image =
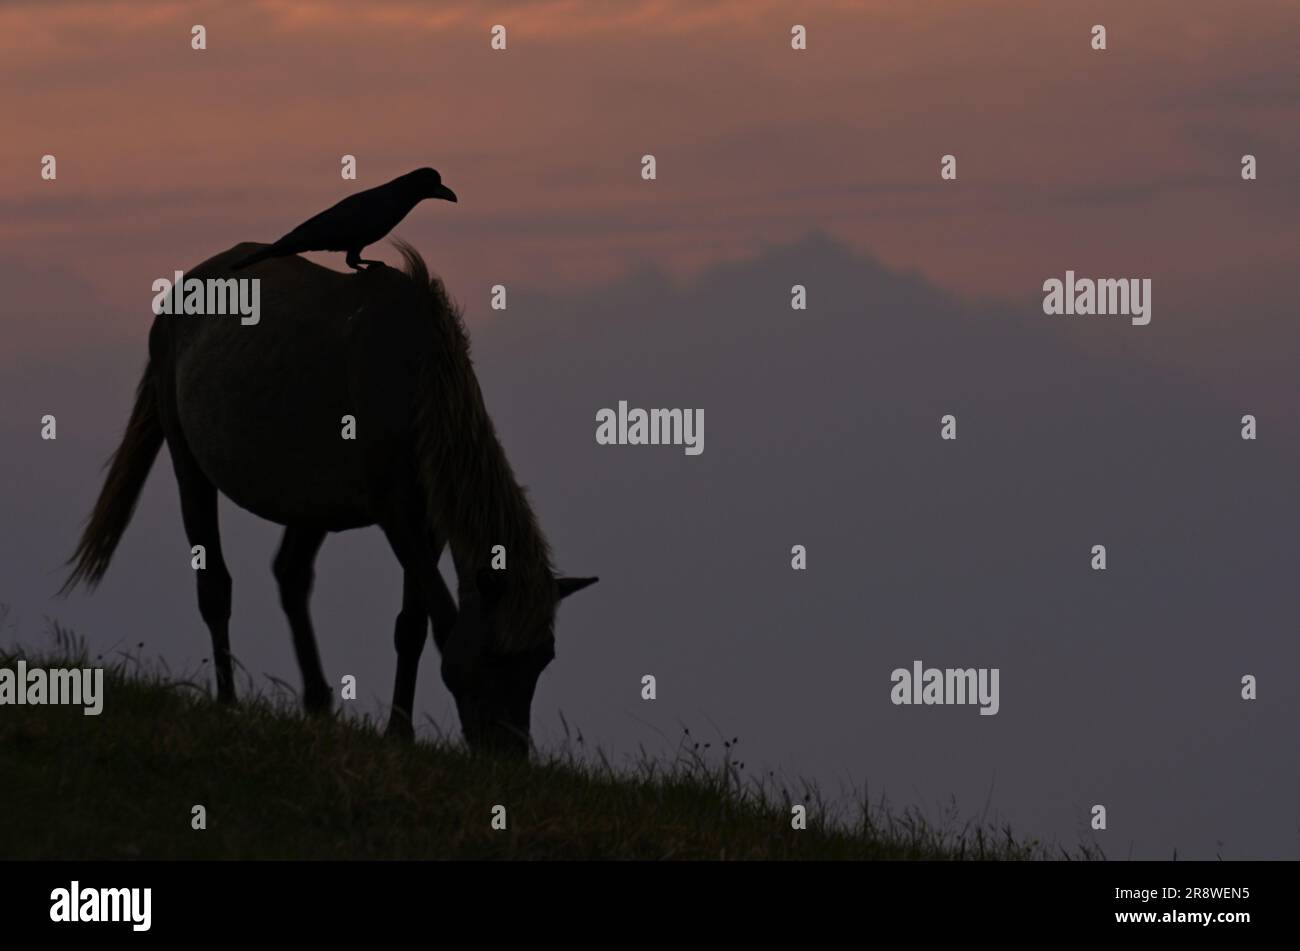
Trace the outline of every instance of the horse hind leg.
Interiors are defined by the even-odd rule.
[[[191,546],[203,546],[205,565],[195,571],[200,613],[211,634],[218,701],[224,703],[233,703],[235,699],[234,679],[228,627],[232,600],[232,581],[223,557],[219,531],[217,490],[202,472],[185,444],[173,434],[169,434],[168,443],[178,484],[184,528]]]
[[[281,604],[290,624],[294,647],[303,683],[303,705],[309,713],[329,713],[332,703],[332,693],[323,671],[309,611],[309,597],[314,579],[314,561],[327,533],[317,528],[287,526],[271,568],[278,584]]]

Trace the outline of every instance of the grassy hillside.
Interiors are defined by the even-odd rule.
[[[230,709],[219,708],[199,687],[132,664],[106,669],[104,711],[98,717],[84,716],[80,707],[0,706],[0,858],[267,858],[741,859],[1030,858],[1041,848],[970,828],[942,834],[920,820],[879,818],[851,829],[826,823],[811,802],[807,830],[793,830],[788,795],[741,781],[743,770],[721,749],[722,762],[705,762],[688,739],[676,761],[615,770],[569,755],[516,765],[468,756],[455,742],[402,744],[385,740],[369,722],[307,719],[286,700],[257,698]],[[86,659],[26,657],[29,667],[92,666]],[[491,827],[492,807],[504,804],[508,828],[500,832]],[[206,806],[207,830],[191,829],[193,805]],[[0,667],[14,668],[18,655],[0,655]]]

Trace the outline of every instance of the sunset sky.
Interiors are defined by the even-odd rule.
[[[150,278],[196,262],[240,240],[268,240],[343,195],[428,163],[462,196],[458,207],[422,207],[402,226],[464,297],[500,280],[544,286],[612,278],[639,264],[658,263],[681,275],[820,229],[898,268],[915,270],[955,292],[1023,299],[1067,265],[1103,273],[1156,270],[1179,281],[1161,288],[1164,303],[1246,292],[1290,279],[1297,189],[1300,7],[1286,0],[1235,3],[927,0],[923,2],[576,2],[160,3],[132,2],[0,4],[0,81],[7,93],[0,151],[0,245],[8,261],[39,268],[58,258],[92,282],[114,309],[134,309]],[[1245,187],[1237,171],[1243,152],[1259,154],[1261,181]],[[359,181],[341,181],[338,161],[345,152],[359,157]],[[658,157],[658,182],[641,182],[638,162],[645,152]],[[41,182],[38,162],[48,152],[59,159],[58,182]],[[959,181],[939,181],[939,157],[957,155]],[[489,49],[489,29],[499,22],[509,31],[506,52]],[[1088,47],[1094,22],[1109,29],[1105,53]],[[808,28],[808,51],[789,49],[795,21]],[[190,26],[205,25],[208,49],[190,50]]]
[[[270,241],[344,196],[429,164],[460,198],[421,204],[399,226],[464,308],[486,402],[564,570],[603,579],[560,611],[557,660],[542,678],[534,718],[539,739],[558,733],[557,708],[618,754],[712,723],[742,736],[754,764],[887,792],[898,806],[956,799],[967,816],[986,802],[1017,829],[1076,842],[1088,804],[1114,802],[1113,857],[1298,857],[1296,728],[1300,723],[1297,587],[1300,465],[1300,239],[1300,4],[1293,0],[799,0],[516,0],[512,2],[9,2],[0,2],[0,595],[18,637],[37,642],[46,617],[71,625],[101,651],[139,642],[185,671],[211,652],[197,609],[170,465],[160,457],[104,586],[61,602],[50,598],[121,433],[145,356],[153,283],[245,240]],[[314,604],[327,674],[354,673],[376,709],[388,698],[400,574],[377,529],[328,540]],[[223,502],[222,525],[235,582],[232,645],[249,671],[299,683],[269,566],[279,529]],[[1002,709],[995,718],[889,706],[889,671],[913,662],[1002,667]],[[620,402],[706,409],[706,452],[595,445],[594,413]],[[1042,283],[1066,274],[1153,281],[1151,325],[1044,317]],[[455,723],[429,650],[421,670],[419,712]],[[1100,535],[1112,545],[1113,566],[1100,581],[1085,560]],[[937,421],[949,411],[962,417],[962,442],[941,446]],[[1256,706],[1236,699],[1239,675],[1264,673]],[[636,691],[644,672],[659,674],[660,701],[642,705]],[[1238,438],[1241,414],[1259,416],[1258,443]],[[809,545],[807,574],[788,568],[793,543]],[[490,286],[509,287],[510,309],[489,311]],[[791,284],[807,284],[809,310],[790,311]],[[58,441],[38,438],[45,413],[58,414]],[[956,155],[958,180],[940,181],[940,157]],[[1241,155],[1258,157],[1258,181],[1241,180]],[[358,180],[340,179],[342,155],[357,156]],[[508,50],[490,49],[492,25],[507,27]],[[808,50],[790,49],[793,24],[807,27]],[[42,155],[57,157],[58,180],[41,180]],[[1107,27],[1107,50],[1090,48],[1093,24]],[[657,156],[657,181],[639,175],[645,153]],[[191,50],[192,25],[205,26],[207,50]]]

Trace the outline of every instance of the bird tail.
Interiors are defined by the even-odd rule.
[[[154,460],[165,439],[158,413],[151,367],[147,367],[138,386],[136,401],[121,444],[110,460],[108,475],[76,551],[68,563],[75,567],[58,594],[63,595],[82,582],[93,588],[103,576],[131,517]]]
[[[273,245],[261,249],[243,258],[231,266],[231,270],[239,270],[266,259],[276,256],[278,254]]]

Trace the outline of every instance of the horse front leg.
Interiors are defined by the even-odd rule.
[[[429,625],[432,620],[435,644],[441,649],[457,618],[456,604],[442,577],[437,565],[443,544],[441,539],[411,530],[409,520],[400,519],[382,526],[404,571],[402,608],[396,620],[394,639],[397,663],[390,717],[386,734],[406,741],[414,738],[412,718],[419,666]]]

